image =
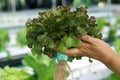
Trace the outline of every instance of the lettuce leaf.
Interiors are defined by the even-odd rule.
[[[26,55],[25,55],[23,60],[22,61],[23,64],[32,68],[33,68],[35,74],[37,78],[37,80],[52,80],[53,78],[54,73],[55,71],[55,67],[56,63],[55,60],[51,59],[46,55],[43,54],[39,55],[28,54]]]
[[[0,68],[0,80],[35,80],[35,79],[32,74],[30,74],[23,68],[19,68],[6,66],[4,68]]]

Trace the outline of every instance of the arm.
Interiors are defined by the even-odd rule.
[[[107,62],[103,61],[103,62],[106,66],[117,74],[120,75],[120,55],[119,55],[115,53],[114,55],[111,55],[111,60],[110,60]]]
[[[96,59],[102,62],[103,63],[110,69],[116,73],[120,75],[120,68],[119,70],[120,64],[120,56],[114,52],[108,44],[101,40],[97,38],[94,38],[90,36],[86,35],[78,35],[79,38],[83,41],[82,45],[81,45],[76,48],[74,48],[63,51],[62,52],[72,56],[85,56]]]

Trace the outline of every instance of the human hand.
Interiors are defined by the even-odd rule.
[[[83,41],[82,45],[81,45],[76,48],[74,48],[63,51],[62,52],[71,56],[85,56],[99,60],[103,62],[104,61],[109,61],[110,57],[108,57],[114,53],[110,46],[105,42],[104,41],[97,38],[92,37],[88,35],[80,35],[79,33],[78,38],[79,38]]]
[[[82,45],[79,46],[75,48],[70,49],[63,51],[62,52],[71,56],[85,56],[96,59],[102,62],[103,63],[110,69],[119,75],[120,75],[120,68],[119,70],[120,62],[120,57],[117,53],[116,55],[116,52],[112,50],[110,46],[105,42],[104,41],[97,38],[92,37],[88,35],[78,35],[79,38],[83,41]]]

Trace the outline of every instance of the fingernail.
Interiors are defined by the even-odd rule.
[[[80,33],[81,34],[77,34],[77,37],[81,39],[82,38],[82,34]]]

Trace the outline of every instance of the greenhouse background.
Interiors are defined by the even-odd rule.
[[[84,6],[88,6],[88,15],[97,17],[96,18],[96,20],[103,37],[101,38],[110,45],[112,49],[116,51],[119,55],[120,53],[120,0],[0,0],[0,80],[9,80],[11,79],[7,79],[3,78],[3,77],[11,75],[4,72],[4,69],[7,69],[12,72],[12,70],[14,74],[19,68],[26,68],[24,69],[32,75],[29,75],[23,71],[19,73],[23,73],[20,75],[26,75],[26,77],[29,78],[25,80],[35,80],[31,78],[30,77],[34,74],[31,68],[27,67],[28,66],[23,65],[22,60],[23,60],[25,55],[31,53],[31,50],[27,47],[26,42],[26,26],[25,24],[28,19],[31,18],[31,19],[37,17],[38,13],[39,12],[43,12],[47,10],[54,9],[55,9],[59,6],[66,5],[71,5],[72,3],[72,9],[70,10],[75,10],[75,8]],[[120,77],[119,77],[115,74],[102,63],[96,60],[92,59],[93,61],[92,63],[88,62],[89,58],[85,57],[84,57],[80,60],[73,60],[73,62],[68,62],[69,65],[73,73],[69,76],[68,76],[67,80],[77,80],[120,80]],[[15,74],[13,76],[17,77],[17,76],[21,74]],[[17,80],[23,80],[21,77]],[[2,75],[5,74],[7,75]],[[13,80],[15,79],[14,77]]]

